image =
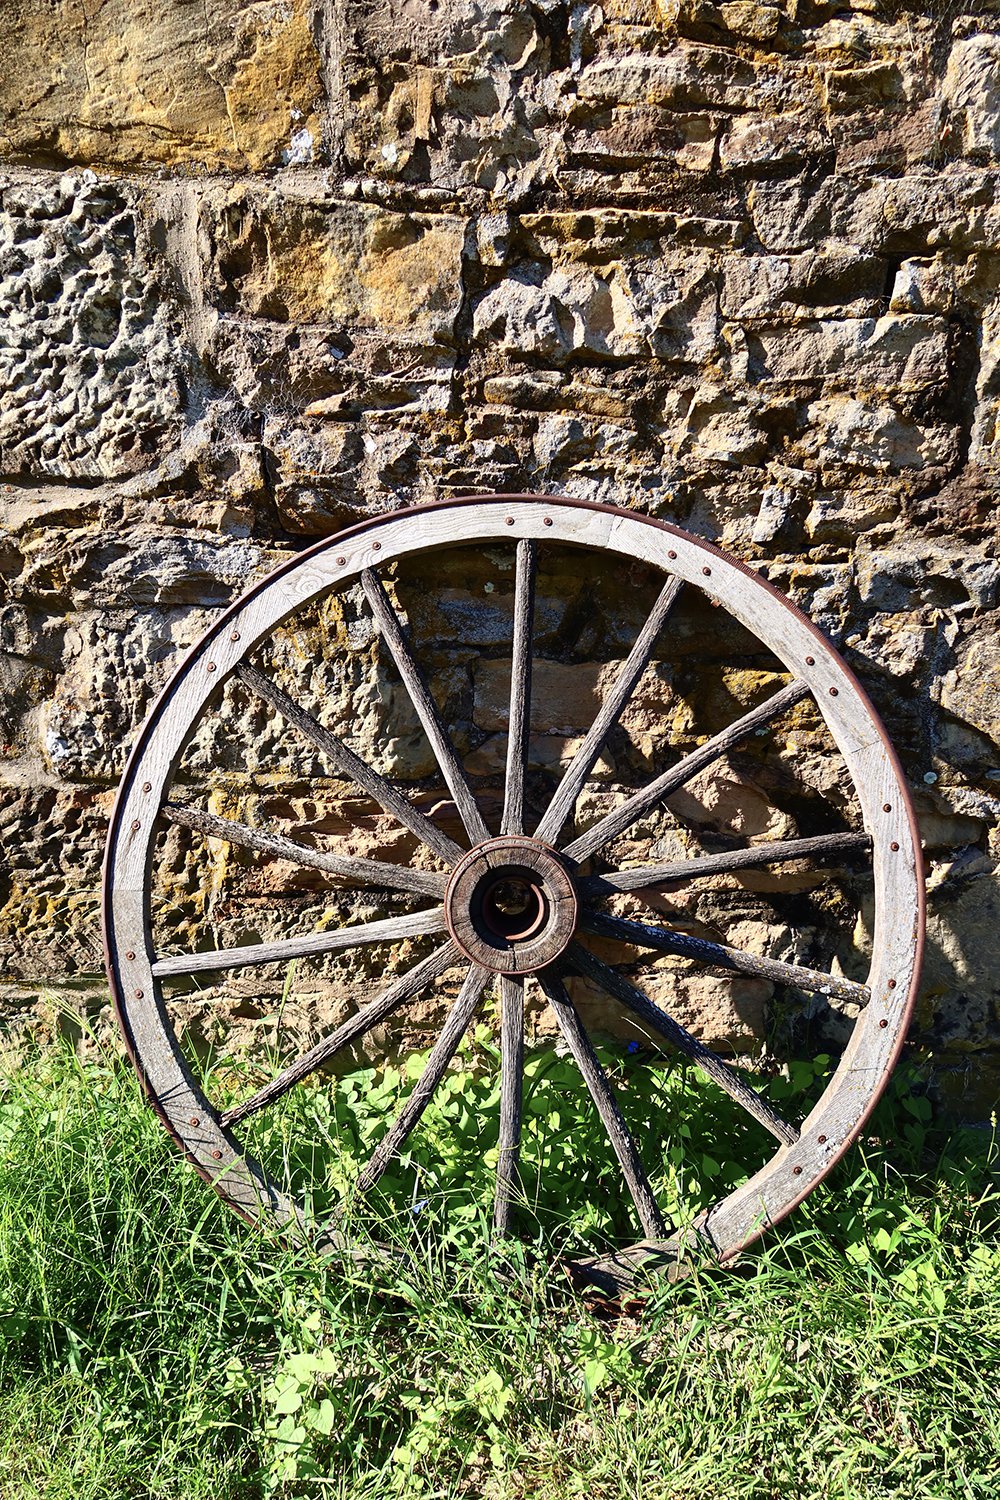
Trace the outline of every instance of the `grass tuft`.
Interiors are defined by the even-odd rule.
[[[923,1099],[897,1084],[860,1147],[756,1255],[603,1311],[583,1303],[547,1264],[553,1250],[601,1242],[620,1230],[619,1211],[585,1101],[570,1093],[557,1061],[538,1058],[528,1136],[527,1247],[509,1250],[520,1271],[517,1296],[497,1283],[483,1234],[491,1171],[485,1105],[495,1084],[480,1065],[455,1074],[443,1102],[386,1188],[378,1233],[405,1239],[412,1251],[403,1270],[360,1271],[281,1246],[235,1220],[175,1152],[118,1062],[52,1047],[0,1077],[0,1493],[9,1500],[231,1500],[320,1495],[345,1500],[470,1496],[491,1500],[704,1500],[813,1500],[996,1500],[1000,1421],[1000,1242],[995,1140],[986,1131],[941,1136]],[[301,1095],[264,1130],[260,1144],[288,1153],[309,1126],[327,1154],[331,1192],[350,1172],[405,1080],[365,1075]],[[684,1140],[700,1174],[668,1159],[660,1187],[693,1206],[718,1163],[690,1080],[621,1074],[626,1110],[673,1108],[673,1138]]]

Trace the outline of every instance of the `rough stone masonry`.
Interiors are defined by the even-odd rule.
[[[1000,562],[996,556],[1000,386],[1000,4],[890,0],[607,0],[603,5],[551,0],[203,0],[0,0],[0,945],[6,1030],[47,1015],[66,997],[101,1011],[96,891],[105,821],[126,751],[156,688],[217,609],[291,551],[360,517],[470,490],[551,491],[637,507],[711,538],[757,567],[814,616],[868,685],[900,752],[920,810],[930,888],[929,955],[914,1041],[934,1057],[938,1090],[968,1119],[988,1116],[1000,1084],[1000,832]]]

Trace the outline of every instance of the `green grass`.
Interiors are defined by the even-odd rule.
[[[988,1132],[939,1137],[924,1101],[897,1087],[860,1148],[759,1251],[735,1269],[706,1271],[602,1317],[576,1298],[542,1253],[560,1232],[572,1244],[598,1242],[616,1229],[608,1168],[584,1104],[575,1102],[558,1063],[536,1059],[527,1158],[532,1201],[519,1297],[494,1282],[480,1232],[490,1179],[490,1136],[481,1123],[496,1080],[463,1074],[388,1187],[383,1232],[407,1238],[413,1254],[405,1270],[355,1271],[267,1241],[230,1215],[177,1155],[138,1098],[134,1078],[107,1059],[87,1062],[54,1048],[0,1077],[0,1494],[4,1500],[227,1500],[233,1496],[446,1497],[618,1500],[772,1500],[801,1497],[985,1500],[1000,1496],[1000,1247],[994,1145]],[[336,1095],[306,1091],[272,1124],[263,1148],[290,1151],[310,1119],[334,1187],[390,1107],[401,1079],[391,1074],[346,1080]],[[699,1136],[699,1094],[676,1074],[632,1078],[626,1112],[673,1108],[673,1139],[686,1142],[698,1172],[668,1162],[664,1184],[694,1202],[718,1167],[709,1135]]]

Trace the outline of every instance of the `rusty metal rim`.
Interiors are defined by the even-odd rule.
[[[126,763],[109,820],[109,831],[102,871],[102,937],[112,1000],[128,1053],[147,1098],[171,1136],[205,1181],[218,1189],[219,1182],[193,1155],[171,1122],[150,1084],[132,1038],[116,967],[110,921],[111,864],[132,772],[156,727],[162,709],[186,668],[251,600],[309,559],[344,543],[348,539],[410,517],[491,502],[507,504],[521,502],[600,513],[625,518],[673,536],[738,570],[772,596],[829,654],[833,648],[818,627],[775,586],[740,559],[670,523],[641,512],[560,495],[482,492],[417,506],[408,506],[355,524],[294,554],[236,598],[190,647],[154,701]],[[892,771],[910,834],[917,873],[912,976],[904,1002],[898,1007],[899,1023],[893,1047],[881,1076],[869,1089],[864,1107],[853,1128],[830,1156],[821,1173],[804,1181],[801,1191],[738,1244],[717,1257],[723,1263],[740,1254],[794,1210],[847,1152],[876,1108],[902,1050],[920,984],[926,920],[926,901],[921,869],[921,844],[914,806],[899,758],[865,689],[851,668],[833,651],[838,666],[865,709]],[[253,1225],[259,1220],[227,1196],[227,1203]],[[560,545],[574,546],[574,541],[559,537]]]

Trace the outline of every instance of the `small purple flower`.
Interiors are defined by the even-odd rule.
[[[640,1044],[636,1041],[630,1041],[627,1045],[627,1052],[630,1054],[638,1053],[640,1049]]]

